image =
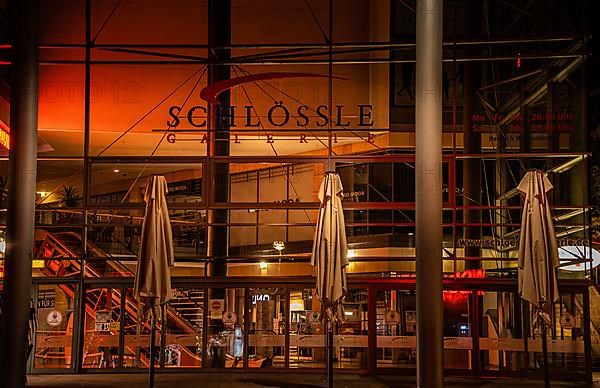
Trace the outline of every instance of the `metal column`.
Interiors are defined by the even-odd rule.
[[[481,134],[473,130],[472,114],[476,112],[476,103],[475,98],[481,76],[481,66],[479,62],[464,62],[463,67],[463,130],[464,154],[481,154]],[[463,164],[463,206],[475,207],[482,205],[481,166],[482,161],[477,159],[464,159]],[[477,0],[470,0],[465,3],[465,15],[466,33],[469,39],[480,36],[481,10],[481,2]],[[464,209],[463,218],[465,225],[463,235],[464,239],[472,239],[476,240],[481,238],[481,227],[473,224],[481,224],[481,209]],[[465,245],[464,250],[465,257],[481,257],[481,247]],[[475,269],[481,267],[481,261],[469,260],[465,262],[465,269]],[[465,53],[475,56],[480,54],[480,50],[465,46]]]
[[[226,90],[218,96],[219,104],[216,106],[208,106],[211,128],[208,145],[208,154],[211,159],[210,170],[210,202],[224,203],[229,201],[229,163],[216,163],[212,157],[219,156],[229,156],[230,150],[230,129],[231,123],[227,113],[230,105],[230,91]],[[228,61],[231,57],[231,24],[231,0],[208,0],[208,38],[209,46],[208,85],[230,79],[230,66],[218,63]],[[207,270],[207,275],[222,277],[227,275],[227,258],[229,251],[229,244],[227,223],[229,214],[228,209],[208,209],[208,218],[207,253],[210,259]],[[215,334],[223,329],[221,320],[208,317],[210,321],[208,334]],[[226,299],[226,288],[211,288],[209,292],[209,299]],[[212,355],[212,361],[210,367],[225,367],[225,355],[220,353]]]
[[[209,24],[208,28],[209,52],[208,84],[210,85],[230,78],[230,66],[216,63],[229,60],[231,56],[230,50],[231,40],[231,0],[210,0],[208,4],[209,15],[208,20]],[[208,256],[212,259],[208,271],[209,276],[226,276],[226,257],[228,253],[228,236],[227,227],[223,225],[228,222],[228,209],[211,209],[208,215],[209,222],[208,231]],[[220,110],[227,109],[230,104],[230,92],[226,90],[218,96],[220,105],[210,107],[211,121],[213,131],[208,145],[209,156],[229,156],[230,150],[230,123],[227,114],[218,114]],[[229,198],[229,165],[224,163],[215,163],[211,165],[212,170],[210,200],[218,202],[227,202]],[[218,222],[219,226],[211,225]]]
[[[7,220],[7,245],[5,263],[4,292],[4,302],[0,352],[0,387],[7,388],[25,387],[26,379],[28,322],[30,307],[32,276],[32,263],[35,216],[35,200],[37,156],[38,61],[38,5],[36,0],[16,0],[11,3],[12,10],[13,42],[14,56],[12,69],[11,105],[10,169],[9,176],[9,198]]]
[[[444,382],[443,369],[443,340],[442,255],[442,27],[443,0],[418,0],[416,16],[416,199],[416,218],[417,332],[417,382],[419,387],[428,388],[442,387]]]

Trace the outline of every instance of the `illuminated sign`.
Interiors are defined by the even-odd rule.
[[[559,247],[559,258],[562,265],[560,269],[573,272],[582,271],[589,269],[594,268],[600,264],[600,252],[592,247],[591,252],[588,246],[581,245],[579,246],[563,246]]]
[[[265,302],[270,301],[270,295],[268,294],[254,294],[256,295],[252,295],[252,304],[254,305],[258,303],[256,302]]]
[[[167,130],[154,130],[167,133],[166,140],[171,144],[177,141],[176,135],[179,130],[185,133],[201,132],[200,144],[218,139],[209,139],[209,135],[206,131],[209,125],[209,112],[214,115],[215,128],[229,127],[231,132],[230,140],[237,144],[247,139],[241,139],[240,134],[248,134],[248,129],[265,130],[264,126],[268,124],[274,128],[293,127],[300,129],[314,127],[327,129],[329,127],[345,130],[351,127],[349,116],[357,119],[356,127],[365,129],[373,126],[373,107],[369,104],[358,104],[352,109],[348,108],[343,105],[335,105],[330,108],[326,103],[313,107],[301,103],[297,101],[294,107],[288,106],[282,101],[275,100],[273,105],[260,112],[253,104],[241,106],[220,104],[218,96],[222,93],[235,87],[254,82],[263,82],[267,80],[291,78],[328,78],[328,75],[305,73],[275,72],[268,72],[242,76],[220,81],[206,87],[200,91],[200,96],[209,106],[197,105],[186,108],[176,105],[170,106],[168,113],[170,117],[166,120]],[[299,143],[309,143],[310,137],[307,133],[299,133],[297,139]],[[264,141],[269,144],[276,142],[273,133],[265,133]],[[368,134],[362,139],[370,143],[374,143],[374,134]],[[332,139],[333,143],[338,143],[337,134],[333,133]],[[243,127],[246,129],[235,132],[237,127]],[[346,79],[333,76],[339,80]]]
[[[10,135],[4,128],[0,128],[0,146],[1,146],[8,150],[10,149]]]
[[[451,275],[445,275],[444,277],[450,278],[465,279],[469,278],[472,279],[484,279],[486,275],[485,269],[468,269],[462,272],[457,272]],[[443,298],[444,302],[456,303],[458,302],[465,301],[471,293],[473,291],[451,290],[443,291]],[[477,295],[480,296],[484,295],[483,291],[477,291]]]

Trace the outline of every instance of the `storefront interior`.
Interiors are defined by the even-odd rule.
[[[334,170],[341,176],[348,245],[350,289],[344,304],[347,321],[335,327],[335,368],[340,371],[410,374],[416,369],[415,232],[415,1],[334,1],[321,0],[274,2],[259,0],[231,0],[230,21],[212,19],[208,1],[104,1],[64,0],[41,3],[39,127],[33,298],[39,326],[30,363],[30,373],[75,373],[105,371],[145,371],[149,365],[150,330],[132,294],[144,207],[143,194],[150,175],[166,176],[176,260],[172,273],[176,297],[165,307],[157,338],[161,355],[154,361],[160,373],[187,370],[259,370],[322,371],[325,365],[325,343],[310,257],[319,203],[317,195],[324,172]],[[560,301],[554,305],[550,334],[551,370],[557,378],[590,380],[593,352],[600,342],[600,317],[590,317],[600,256],[598,238],[593,236],[590,175],[592,159],[588,126],[588,28],[580,23],[588,2],[547,7],[535,1],[517,5],[501,0],[444,2],[443,121],[443,235],[445,368],[456,375],[501,376],[537,375],[542,347],[529,308],[518,298],[517,265],[522,202],[516,187],[528,169],[547,171],[554,187],[551,196],[561,262],[559,273]],[[8,143],[0,140],[0,223],[0,251],[3,257],[7,199]],[[0,69],[0,127],[10,137],[8,69]],[[222,111],[209,104],[211,86],[228,78],[240,81],[218,90]],[[575,324],[565,324],[564,316],[573,317]]]

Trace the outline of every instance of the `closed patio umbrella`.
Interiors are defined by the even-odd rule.
[[[337,173],[327,172],[324,177],[319,190],[318,197],[321,203],[314,238],[311,260],[311,264],[316,267],[317,294],[324,308],[325,317],[328,321],[327,328],[327,347],[328,357],[327,371],[329,386],[333,385],[333,338],[332,321],[344,321],[344,313],[342,303],[347,291],[346,274],[346,268],[348,264],[347,253],[347,243],[341,197],[343,189],[340,177]]]
[[[173,240],[166,199],[167,187],[166,179],[162,176],[153,176],[149,178],[144,198],[146,205],[142,229],[141,238],[135,282],[134,295],[136,299],[151,311],[150,366],[149,364],[150,381],[149,386],[154,387],[154,356],[156,319],[159,314],[159,306],[164,306],[173,296],[170,277],[170,266],[174,264]]]
[[[537,315],[538,324],[542,326],[542,342],[544,362],[545,384],[549,386],[547,343],[546,335],[547,325],[545,315],[551,313],[553,302],[557,301],[559,296],[556,271],[559,266],[558,245],[554,229],[551,208],[546,194],[553,188],[551,183],[544,172],[537,170],[527,172],[519,184],[518,189],[524,196],[524,206],[522,214],[518,269],[518,284],[521,297],[532,305]]]

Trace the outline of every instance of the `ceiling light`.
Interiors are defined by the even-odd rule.
[[[274,249],[275,249],[281,252],[281,251],[285,249],[285,243],[282,241],[274,241],[273,244]]]

